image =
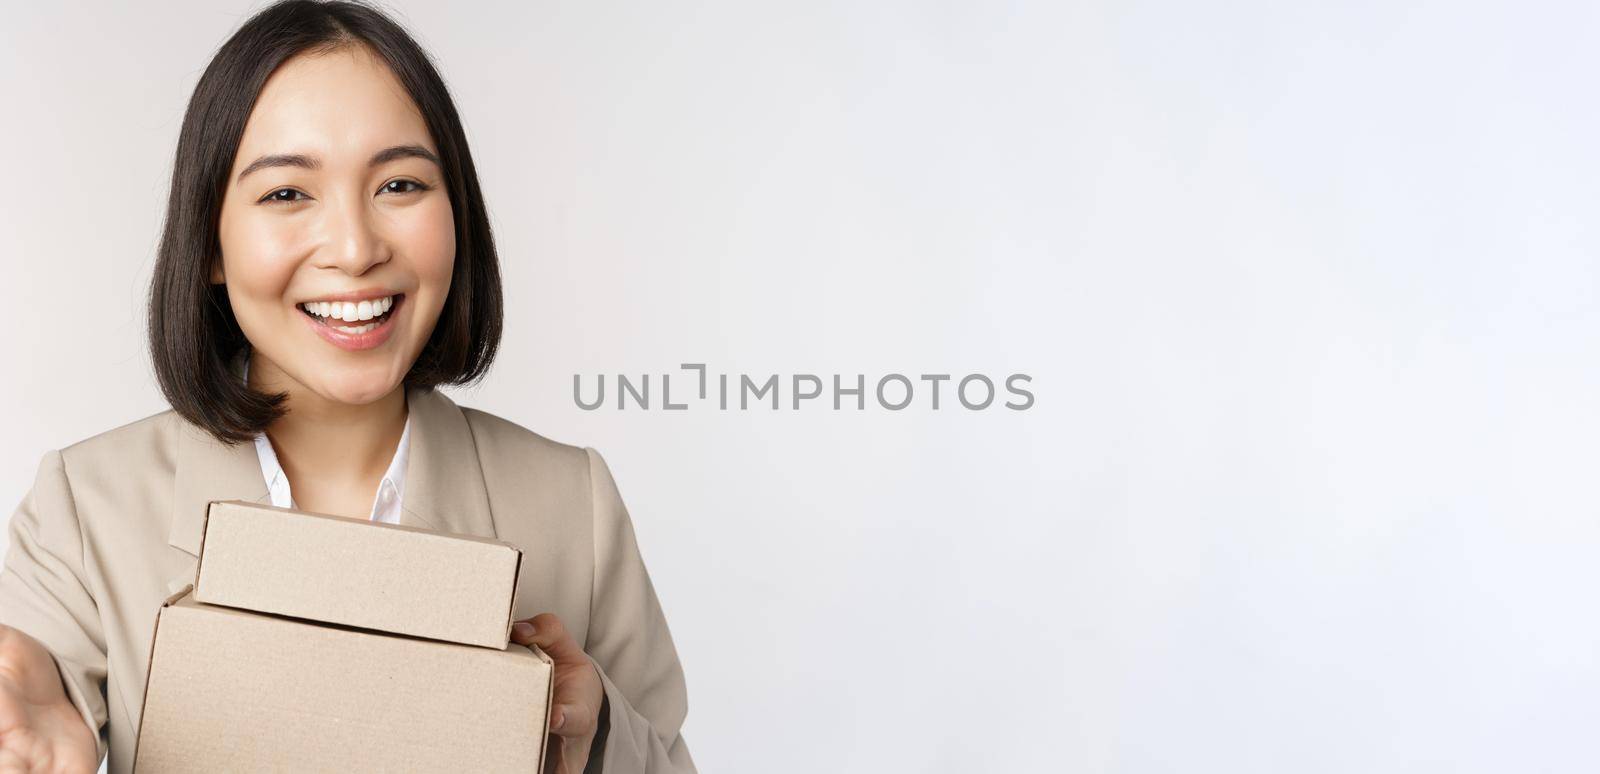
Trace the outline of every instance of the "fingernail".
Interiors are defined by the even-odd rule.
[[[557,710],[557,719],[554,728],[555,730],[559,730],[563,726],[567,716],[566,709],[562,708]]]
[[[513,635],[521,637],[530,637],[535,633],[535,628],[530,622],[516,622],[513,626]]]

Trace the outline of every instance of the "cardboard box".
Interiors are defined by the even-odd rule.
[[[134,764],[139,772],[280,771],[541,771],[554,667],[548,655],[513,644],[502,650],[428,640],[297,620],[199,603],[186,590],[167,600],[159,611]]]
[[[236,501],[210,503],[203,535],[194,599],[199,602],[503,650],[508,645],[521,551],[510,544],[479,537],[447,534],[413,527],[314,514]]]

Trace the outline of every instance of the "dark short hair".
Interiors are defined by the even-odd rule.
[[[378,10],[355,2],[290,0],[272,5],[251,18],[221,46],[202,75],[189,102],[178,140],[165,223],[149,295],[148,328],[154,369],[162,391],[176,412],[225,443],[248,441],[283,414],[286,395],[252,391],[230,370],[233,359],[250,346],[230,309],[226,288],[209,282],[214,263],[220,259],[219,220],[228,179],[248,118],[267,79],[283,63],[298,54],[364,44],[390,68],[420,110],[436,146],[454,216],[456,255],[450,290],[435,328],[403,382],[408,388],[470,383],[482,377],[493,360],[501,335],[503,307],[498,261],[483,199],[463,128],[448,90],[426,53],[404,29]]]

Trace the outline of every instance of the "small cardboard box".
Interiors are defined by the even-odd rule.
[[[314,623],[198,603],[186,589],[164,603],[158,617],[134,764],[136,771],[161,772],[274,771],[541,771],[554,666],[546,654],[514,644],[499,650]]]
[[[446,534],[418,528],[315,514],[236,501],[211,502],[205,525],[193,598],[198,602],[504,650],[508,643],[521,550],[503,542],[471,536]]]

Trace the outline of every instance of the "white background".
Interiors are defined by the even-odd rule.
[[[463,113],[499,240],[510,307],[502,356],[487,383],[456,398],[608,457],[630,509],[688,674],[690,747],[705,772],[912,771],[1259,772],[1592,771],[1599,767],[1600,673],[1597,356],[1597,17],[1591,6],[1530,3],[1122,3],[401,3],[398,13],[437,58]],[[1,23],[0,343],[6,360],[0,494],[20,502],[42,453],[163,409],[145,354],[143,307],[182,109],[210,54],[257,5],[26,4]],[[572,375],[664,373],[687,361],[732,374],[1032,373],[1034,409],[851,411],[579,411],[571,398]]]

